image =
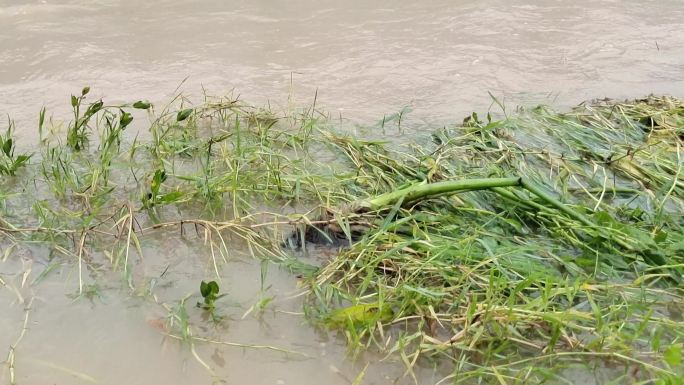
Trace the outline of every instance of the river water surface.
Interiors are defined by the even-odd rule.
[[[486,110],[491,104],[490,92],[509,105],[547,103],[565,107],[594,97],[633,98],[652,93],[684,96],[684,4],[681,0],[567,1],[558,0],[342,1],[317,0],[183,1],[0,1],[0,114],[14,118],[19,137],[27,146],[35,142],[38,110],[44,105],[57,116],[67,113],[69,96],[88,84],[96,95],[117,103],[145,99],[160,103],[170,98],[178,87],[198,99],[203,89],[214,95],[233,92],[251,103],[282,106],[314,103],[332,115],[361,125],[375,122],[406,107],[412,107],[405,124],[416,129],[456,121],[472,110]],[[176,302],[189,294],[188,309],[196,303],[196,283],[212,275],[205,249],[161,236],[145,243],[145,258],[130,279],[143,288],[155,285],[156,301],[143,293],[132,294],[119,273],[102,273],[101,285],[92,289],[91,300],[73,299],[79,283],[73,266],[54,266],[46,279],[39,275],[48,265],[46,252],[40,248],[16,250],[0,267],[0,355],[24,333],[13,357],[16,384],[183,384],[220,383],[243,384],[352,384],[368,359],[372,362],[362,384],[414,383],[397,359],[370,356],[351,362],[342,339],[315,331],[303,318],[295,279],[288,273],[273,268],[262,286],[260,266],[247,258],[236,258],[223,268],[222,290],[229,293],[228,323],[217,330],[200,330],[223,342],[274,346],[298,353],[206,343],[193,349],[166,336],[164,319],[171,312],[159,304]],[[258,300],[264,284],[275,299],[262,316],[242,315]],[[417,369],[419,383],[432,384],[445,374],[425,368]],[[0,384],[10,383],[11,375],[6,364],[0,372]],[[195,325],[203,324],[188,310]]]
[[[376,120],[410,105],[413,109],[412,120],[431,123],[453,122],[469,112],[490,106],[488,91],[512,105],[542,102],[565,106],[593,98],[630,98],[652,93],[684,95],[684,5],[680,0],[572,1],[553,0],[341,1],[320,0],[266,1],[80,1],[1,1],[0,8],[0,111],[33,131],[38,110],[44,103],[50,112],[68,107],[68,96],[86,84],[110,101],[129,101],[133,99],[166,100],[185,78],[184,91],[198,96],[203,86],[212,95],[234,91],[250,102],[283,104],[291,95],[298,104],[310,104],[318,88],[318,105],[335,115],[361,122]]]

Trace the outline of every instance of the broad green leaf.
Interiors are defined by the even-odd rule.
[[[215,281],[210,281],[208,284],[208,286],[210,293],[211,294],[215,296],[218,295],[219,291],[219,286],[217,282]]]
[[[3,143],[2,150],[9,158],[11,156],[11,152],[13,144],[13,142],[12,138],[9,138]]]
[[[676,367],[680,365],[682,360],[682,345],[672,345],[666,349],[664,353],[664,358],[667,363],[672,367]]]
[[[133,118],[131,114],[127,112],[123,112],[122,110],[122,113],[120,117],[120,126],[121,128],[125,128],[127,126],[133,121]]]
[[[204,281],[201,281],[200,288],[200,292],[203,298],[204,296],[205,298],[210,295],[210,291],[208,283]]]
[[[132,106],[137,109],[148,109],[151,107],[151,103],[149,101],[143,100],[139,100],[141,101],[136,101]]]
[[[93,115],[102,109],[103,105],[103,102],[100,100],[90,105],[87,111],[87,115]]]
[[[354,324],[372,324],[378,320],[385,321],[391,320],[393,316],[393,312],[391,308],[388,304],[384,304],[381,306],[377,303],[372,303],[370,304],[361,304],[336,310],[329,315],[324,322],[328,327],[335,328],[341,327],[350,322]]]
[[[163,203],[168,204],[176,202],[183,198],[185,194],[183,192],[179,191],[174,191],[166,194],[164,194],[158,197],[159,201]]]
[[[654,238],[653,238],[656,243],[661,243],[667,240],[668,234],[666,231],[659,230],[655,235]]]
[[[185,109],[178,112],[177,117],[177,121],[183,121],[185,120],[192,114],[193,110],[194,109],[188,108],[190,109]]]

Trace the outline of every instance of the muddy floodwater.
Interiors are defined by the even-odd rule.
[[[318,88],[318,104],[334,115],[360,122],[374,121],[410,105],[414,110],[408,117],[418,123],[451,122],[474,109],[483,110],[491,104],[488,91],[512,105],[542,102],[565,106],[598,97],[627,98],[654,93],[682,95],[684,84],[684,7],[679,0],[623,1],[462,1],[292,1],[284,2],[260,1],[2,1],[0,10],[0,114],[10,114],[25,129],[34,128],[38,108],[45,103],[49,110],[67,109],[68,95],[86,84],[109,101],[128,101],[132,99],[166,100],[184,79],[183,90],[198,97],[203,86],[211,95],[234,91],[250,102],[285,104],[291,95],[298,104],[311,103]]]
[[[404,124],[410,133],[462,119],[468,112],[486,110],[493,103],[489,92],[510,106],[544,103],[565,107],[592,98],[637,98],[651,93],[684,96],[684,3],[678,0],[574,1],[547,0],[425,1],[143,1],[0,1],[0,115],[13,118],[23,148],[36,142],[38,113],[42,106],[57,117],[69,113],[69,96],[88,84],[94,95],[115,103],[146,99],[156,103],[166,101],[180,89],[191,98],[201,99],[203,89],[211,95],[232,94],[257,105],[292,106],[315,104],[333,118],[364,126],[409,107]],[[199,281],[215,277],[213,263],[200,237],[182,240],[170,230],[144,239],[143,256],[128,276],[104,266],[94,268],[97,277],[80,298],[78,265],[55,263],[43,246],[11,248],[9,240],[0,240],[0,358],[10,354],[12,363],[0,368],[0,384],[324,384],[352,384],[369,362],[362,384],[414,384],[400,357],[366,353],[352,361],[341,336],[313,328],[304,316],[297,276],[273,266],[267,271],[236,245],[228,262],[220,266],[223,322],[207,322],[196,307]],[[211,341],[191,346],[168,335],[168,314],[178,314],[183,298],[189,323]],[[417,383],[432,384],[450,373],[420,363],[414,369]],[[263,311],[251,309],[264,298],[273,298]]]

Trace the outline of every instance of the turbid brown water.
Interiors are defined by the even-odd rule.
[[[165,102],[179,86],[197,98],[203,86],[212,95],[233,91],[252,103],[310,105],[318,89],[317,105],[333,115],[363,124],[377,121],[410,105],[413,110],[404,124],[418,128],[460,119],[467,112],[489,108],[490,92],[511,105],[544,102],[562,106],[597,97],[636,98],[652,92],[684,96],[684,4],[677,0],[637,1],[350,1],[155,1],[4,1],[0,3],[0,112],[15,118],[20,139],[27,144],[36,139],[37,112],[43,104],[58,116],[67,112],[69,95],[88,84],[96,95],[120,102],[142,99]],[[71,298],[79,286],[74,265],[57,265],[46,278],[33,283],[50,262],[42,249],[17,249],[0,267],[0,351],[6,351],[21,336],[25,317],[27,329],[14,353],[13,370],[17,384],[127,383],[350,384],[364,366],[364,357],[354,363],[346,358],[346,349],[341,339],[315,331],[304,320],[294,276],[272,268],[265,283],[275,300],[261,317],[241,316],[260,298],[260,267],[248,258],[236,258],[222,268],[225,311],[230,318],[214,331],[197,317],[197,282],[213,276],[205,247],[160,238],[146,241],[146,259],[136,267],[135,286],[143,289],[153,281],[157,300],[130,290],[120,274],[103,272],[90,300]],[[173,305],[190,293],[187,309],[194,326],[219,341],[273,346],[305,354],[213,344],[196,344],[197,356],[212,369],[205,369],[188,346],[166,336],[164,319],[170,312],[158,303]],[[372,361],[363,383],[412,383],[395,357],[377,364],[379,357],[367,356]],[[417,371],[421,383],[434,383],[439,376],[427,368]],[[0,370],[0,383],[10,383],[9,364]]]
[[[0,1],[0,8],[0,113],[13,116],[21,126],[34,132],[37,111],[43,103],[52,111],[66,108],[69,94],[86,85],[112,102],[144,98],[154,101],[166,100],[187,76],[183,89],[197,96],[203,86],[213,95],[235,90],[250,102],[283,104],[291,94],[299,105],[311,103],[318,88],[318,104],[333,114],[361,122],[373,121],[412,105],[414,122],[451,122],[474,110],[485,110],[491,101],[487,92],[506,99],[508,106],[541,102],[570,106],[589,98],[608,97],[619,98],[638,97],[652,92],[681,95],[684,89],[684,7],[679,0],[623,1],[460,1],[290,1],[285,4],[266,1],[127,1]]]

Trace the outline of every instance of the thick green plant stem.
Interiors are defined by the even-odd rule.
[[[426,198],[466,191],[490,189],[510,199],[515,199],[526,205],[539,209],[544,207],[535,202],[520,200],[503,187],[521,186],[550,206],[587,226],[596,226],[590,219],[561,202],[527,179],[520,177],[509,177],[507,178],[491,178],[469,179],[431,183],[418,183],[390,192],[381,195],[361,203],[360,206],[368,209],[375,210],[391,206],[403,198],[403,205],[407,205]]]
[[[575,210],[560,201],[526,178],[520,177],[511,177],[509,178],[492,178],[470,179],[432,183],[416,183],[359,203],[354,207],[364,209],[377,210],[393,206],[401,200],[401,204],[405,206],[427,198],[467,191],[490,189],[507,199],[520,203],[529,209],[542,210],[555,209],[584,225],[597,231],[600,236],[613,241],[625,249],[635,251],[634,246],[623,240],[612,236],[582,213]],[[548,206],[533,201],[522,199],[504,187],[521,186]],[[655,265],[664,265],[666,260],[653,253],[636,250],[642,254],[646,260]]]
[[[528,209],[545,210],[549,210],[549,208],[536,202],[522,198],[516,195],[508,189],[500,187],[496,187],[491,189],[494,193],[495,192],[504,198],[514,203],[524,207]]]
[[[569,207],[547,193],[541,188],[525,178],[520,178],[520,182],[521,186],[539,198],[546,203],[564,213],[570,217],[578,221],[587,226],[594,227],[595,223],[585,216]]]
[[[609,235],[588,217],[582,213],[575,210],[557,199],[540,187],[526,178],[520,177],[509,177],[507,178],[491,178],[469,179],[431,183],[420,182],[408,185],[397,190],[383,194],[369,200],[362,201],[353,207],[361,209],[377,210],[393,206],[401,199],[404,206],[412,204],[423,199],[466,191],[481,190],[488,189],[508,199],[521,203],[529,209],[542,210],[553,208],[584,225],[597,230],[605,238],[612,239],[621,246],[629,250],[634,250],[633,246],[622,240]],[[545,204],[545,206],[535,201],[522,199],[504,187],[521,187],[525,189]]]
[[[380,195],[372,199],[362,202],[360,206],[371,210],[375,210],[391,206],[401,199],[403,199],[403,204],[407,205],[425,198],[465,191],[489,189],[497,187],[521,186],[521,178],[517,177],[511,177],[509,178],[493,178],[471,179],[452,181],[447,181],[425,184],[427,183],[414,184],[401,189]]]
[[[380,209],[391,206],[403,198],[403,205],[407,205],[425,198],[466,191],[490,189],[509,198],[515,197],[503,187],[521,186],[537,197],[545,203],[587,226],[596,226],[590,219],[561,202],[527,179],[519,177],[510,177],[506,178],[492,178],[470,179],[432,183],[421,183],[413,184],[395,191],[383,194],[362,203],[361,206],[372,210]],[[521,200],[522,203],[535,208],[543,207],[535,202]]]

